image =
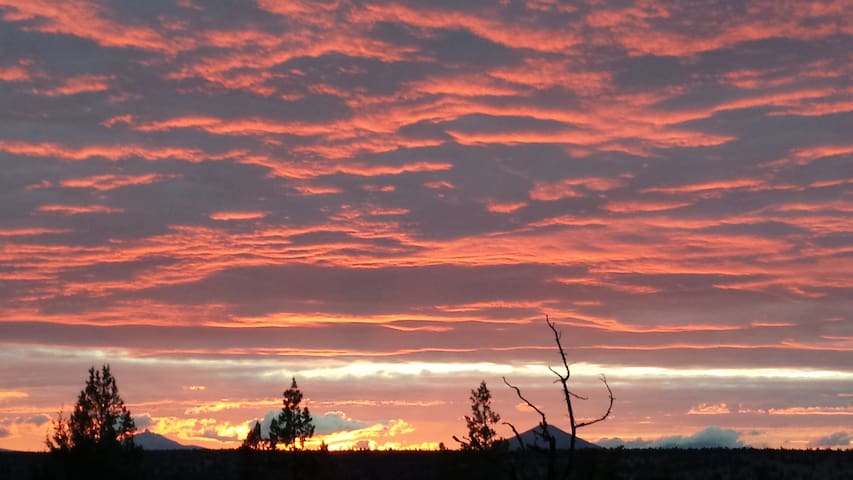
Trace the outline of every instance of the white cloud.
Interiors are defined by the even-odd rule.
[[[376,424],[387,425],[392,421],[388,420],[366,421],[351,418],[342,411],[330,411],[320,415],[312,414],[316,435],[325,435],[333,433],[352,431],[366,428]],[[267,412],[261,421],[261,426],[262,436],[267,437],[272,419],[278,416],[280,410]],[[254,425],[255,420],[250,420],[248,424],[250,428]]]
[[[705,429],[688,436],[677,435],[665,437],[655,440],[648,440],[640,438],[632,440],[624,440],[620,438],[606,438],[599,440],[598,444],[605,447],[614,447],[623,446],[627,448],[740,448],[746,445],[740,440],[741,432],[729,429],[724,429],[714,426],[710,426]]]
[[[823,437],[816,439],[809,443],[809,447],[845,447],[853,445],[853,435],[847,432],[839,431]]]
[[[136,428],[140,430],[144,430],[151,426],[154,422],[150,414],[149,413],[145,413],[140,415],[132,415]]]
[[[369,422],[357,420],[351,418],[341,411],[331,411],[323,414],[324,415],[314,417],[314,424],[316,428],[316,434],[321,435],[338,432],[356,430],[364,428],[376,423],[385,423],[383,422]]]

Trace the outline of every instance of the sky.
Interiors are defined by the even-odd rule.
[[[608,397],[598,375],[605,374],[616,398],[610,419],[581,430],[580,437],[605,444],[850,448],[853,428],[853,8],[849,0],[765,1],[587,0],[474,1],[70,0],[0,0],[0,449],[42,450],[51,418],[72,408],[90,366],[109,363],[138,426],[184,443],[213,448],[236,447],[256,419],[270,418],[294,376],[317,423],[316,439],[334,448],[456,448],[452,435],[465,436],[470,391],[486,380],[497,412],[523,431],[539,421],[501,380],[509,379],[560,428],[569,429],[565,405],[550,366],[561,365],[545,315],[557,322],[571,367],[580,418],[602,415]]]

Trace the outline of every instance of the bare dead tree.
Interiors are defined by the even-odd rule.
[[[571,375],[571,370],[569,366],[564,348],[561,341],[562,335],[554,324],[546,314],[546,323],[553,333],[555,342],[560,355],[565,373],[560,372],[549,366],[549,370],[557,376],[561,384],[570,422],[571,433],[568,462],[563,478],[568,478],[573,464],[577,430],[584,427],[603,421],[611,414],[614,401],[613,394],[605,376],[601,374],[601,380],[608,392],[609,402],[606,411],[599,417],[590,420],[578,421],[575,416],[572,400],[588,400],[588,398],[579,395],[571,391],[568,386]],[[540,426],[541,434],[537,432],[537,435],[549,444],[548,479],[554,479],[556,456],[555,439],[548,430],[548,425],[545,413],[523,396],[519,388],[511,384],[504,377],[504,383],[509,387],[514,390],[519,398],[540,415]],[[522,439],[515,427],[504,421],[513,431],[521,449],[526,449]]]
[[[534,430],[534,435],[543,440],[548,447],[545,450],[548,459],[547,470],[547,478],[553,479],[556,471],[556,439],[550,432],[546,416],[544,412],[522,395],[519,388],[511,384],[503,376],[503,381],[507,386],[515,391],[517,396],[532,409],[540,415],[540,422],[537,430]],[[504,422],[512,429],[521,450],[526,450],[526,445],[514,425],[508,422]],[[537,447],[535,441],[533,447]],[[542,451],[539,447],[535,449]]]
[[[555,342],[558,348],[566,374],[562,374],[551,367],[548,369],[558,377],[563,388],[564,398],[566,404],[571,425],[571,430],[570,453],[573,453],[575,449],[575,441],[577,429],[584,427],[603,421],[611,414],[614,400],[612,391],[605,377],[602,373],[601,379],[608,392],[609,401],[608,408],[602,416],[591,420],[580,422],[576,421],[573,408],[572,398],[583,400],[588,400],[588,398],[577,395],[569,390],[568,384],[571,374],[564,349],[561,343],[562,334],[557,329],[555,324],[546,315],[546,323],[552,331],[554,335]]]

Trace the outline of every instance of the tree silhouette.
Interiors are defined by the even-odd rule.
[[[264,445],[261,432],[261,426],[259,422],[255,421],[254,427],[248,433],[241,446],[241,448],[245,449],[254,450],[261,450]]]
[[[303,447],[306,439],[313,436],[315,429],[308,407],[300,408],[303,395],[298,388],[295,378],[293,377],[291,387],[283,392],[283,407],[277,418],[273,418],[270,426],[269,445],[271,449],[275,450],[278,443],[284,444],[285,449],[299,449]]]
[[[103,365],[100,371],[91,366],[84,389],[80,391],[77,402],[70,416],[65,418],[62,412],[53,424],[53,434],[48,437],[46,443],[51,451],[69,452],[80,451],[99,452],[103,453],[123,448],[134,449],[133,436],[135,432],[135,424],[119,393],[115,378],[111,373],[109,365]]]
[[[109,365],[105,364],[97,371],[93,365],[88,371],[89,375],[72,411],[67,417],[60,411],[58,418],[52,422],[52,431],[47,434],[46,444],[53,455],[55,472],[52,477],[59,478],[94,480],[119,478],[126,479],[142,478],[140,450],[134,443],[135,424],[119,393],[115,378],[111,373]]]
[[[464,416],[468,430],[468,437],[461,440],[453,435],[454,440],[461,444],[463,450],[483,451],[492,448],[497,440],[495,432],[492,426],[496,424],[500,421],[500,415],[492,410],[491,405],[491,394],[484,380],[476,390],[472,390],[470,395],[472,416]]]
[[[549,370],[557,376],[562,386],[563,395],[570,421],[571,435],[568,459],[568,463],[564,472],[563,478],[569,478],[573,465],[577,429],[603,421],[611,414],[614,401],[613,393],[604,375],[601,375],[601,379],[608,393],[609,401],[607,409],[603,415],[594,419],[583,421],[578,421],[575,416],[572,399],[588,400],[588,398],[576,394],[570,390],[568,384],[571,374],[564,348],[561,343],[562,335],[557,329],[555,324],[546,315],[546,323],[554,335],[554,340],[561,358],[565,373],[560,372],[549,366]],[[518,397],[540,415],[540,423],[535,435],[545,441],[548,446],[547,453],[548,457],[547,474],[549,479],[555,478],[556,472],[556,442],[554,437],[549,431],[549,426],[544,412],[523,396],[519,388],[509,383],[504,376],[503,380],[506,385],[515,391]],[[524,443],[516,428],[512,424],[504,422],[512,429],[521,449],[525,448]]]

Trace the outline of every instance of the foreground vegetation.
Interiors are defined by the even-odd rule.
[[[542,455],[535,452],[509,453],[450,451],[422,452],[292,452],[285,454],[262,451],[232,450],[182,450],[178,451],[147,451],[141,453],[140,461],[112,478],[146,478],[194,480],[256,479],[261,478],[292,479],[432,479],[437,478],[496,479],[533,479],[546,477],[546,468]],[[576,451],[574,478],[593,479],[744,479],[853,479],[853,451],[814,450],[810,451],[737,449],[669,450],[590,449]],[[0,452],[0,479],[90,479],[95,477],[77,475],[55,455],[44,453]]]

